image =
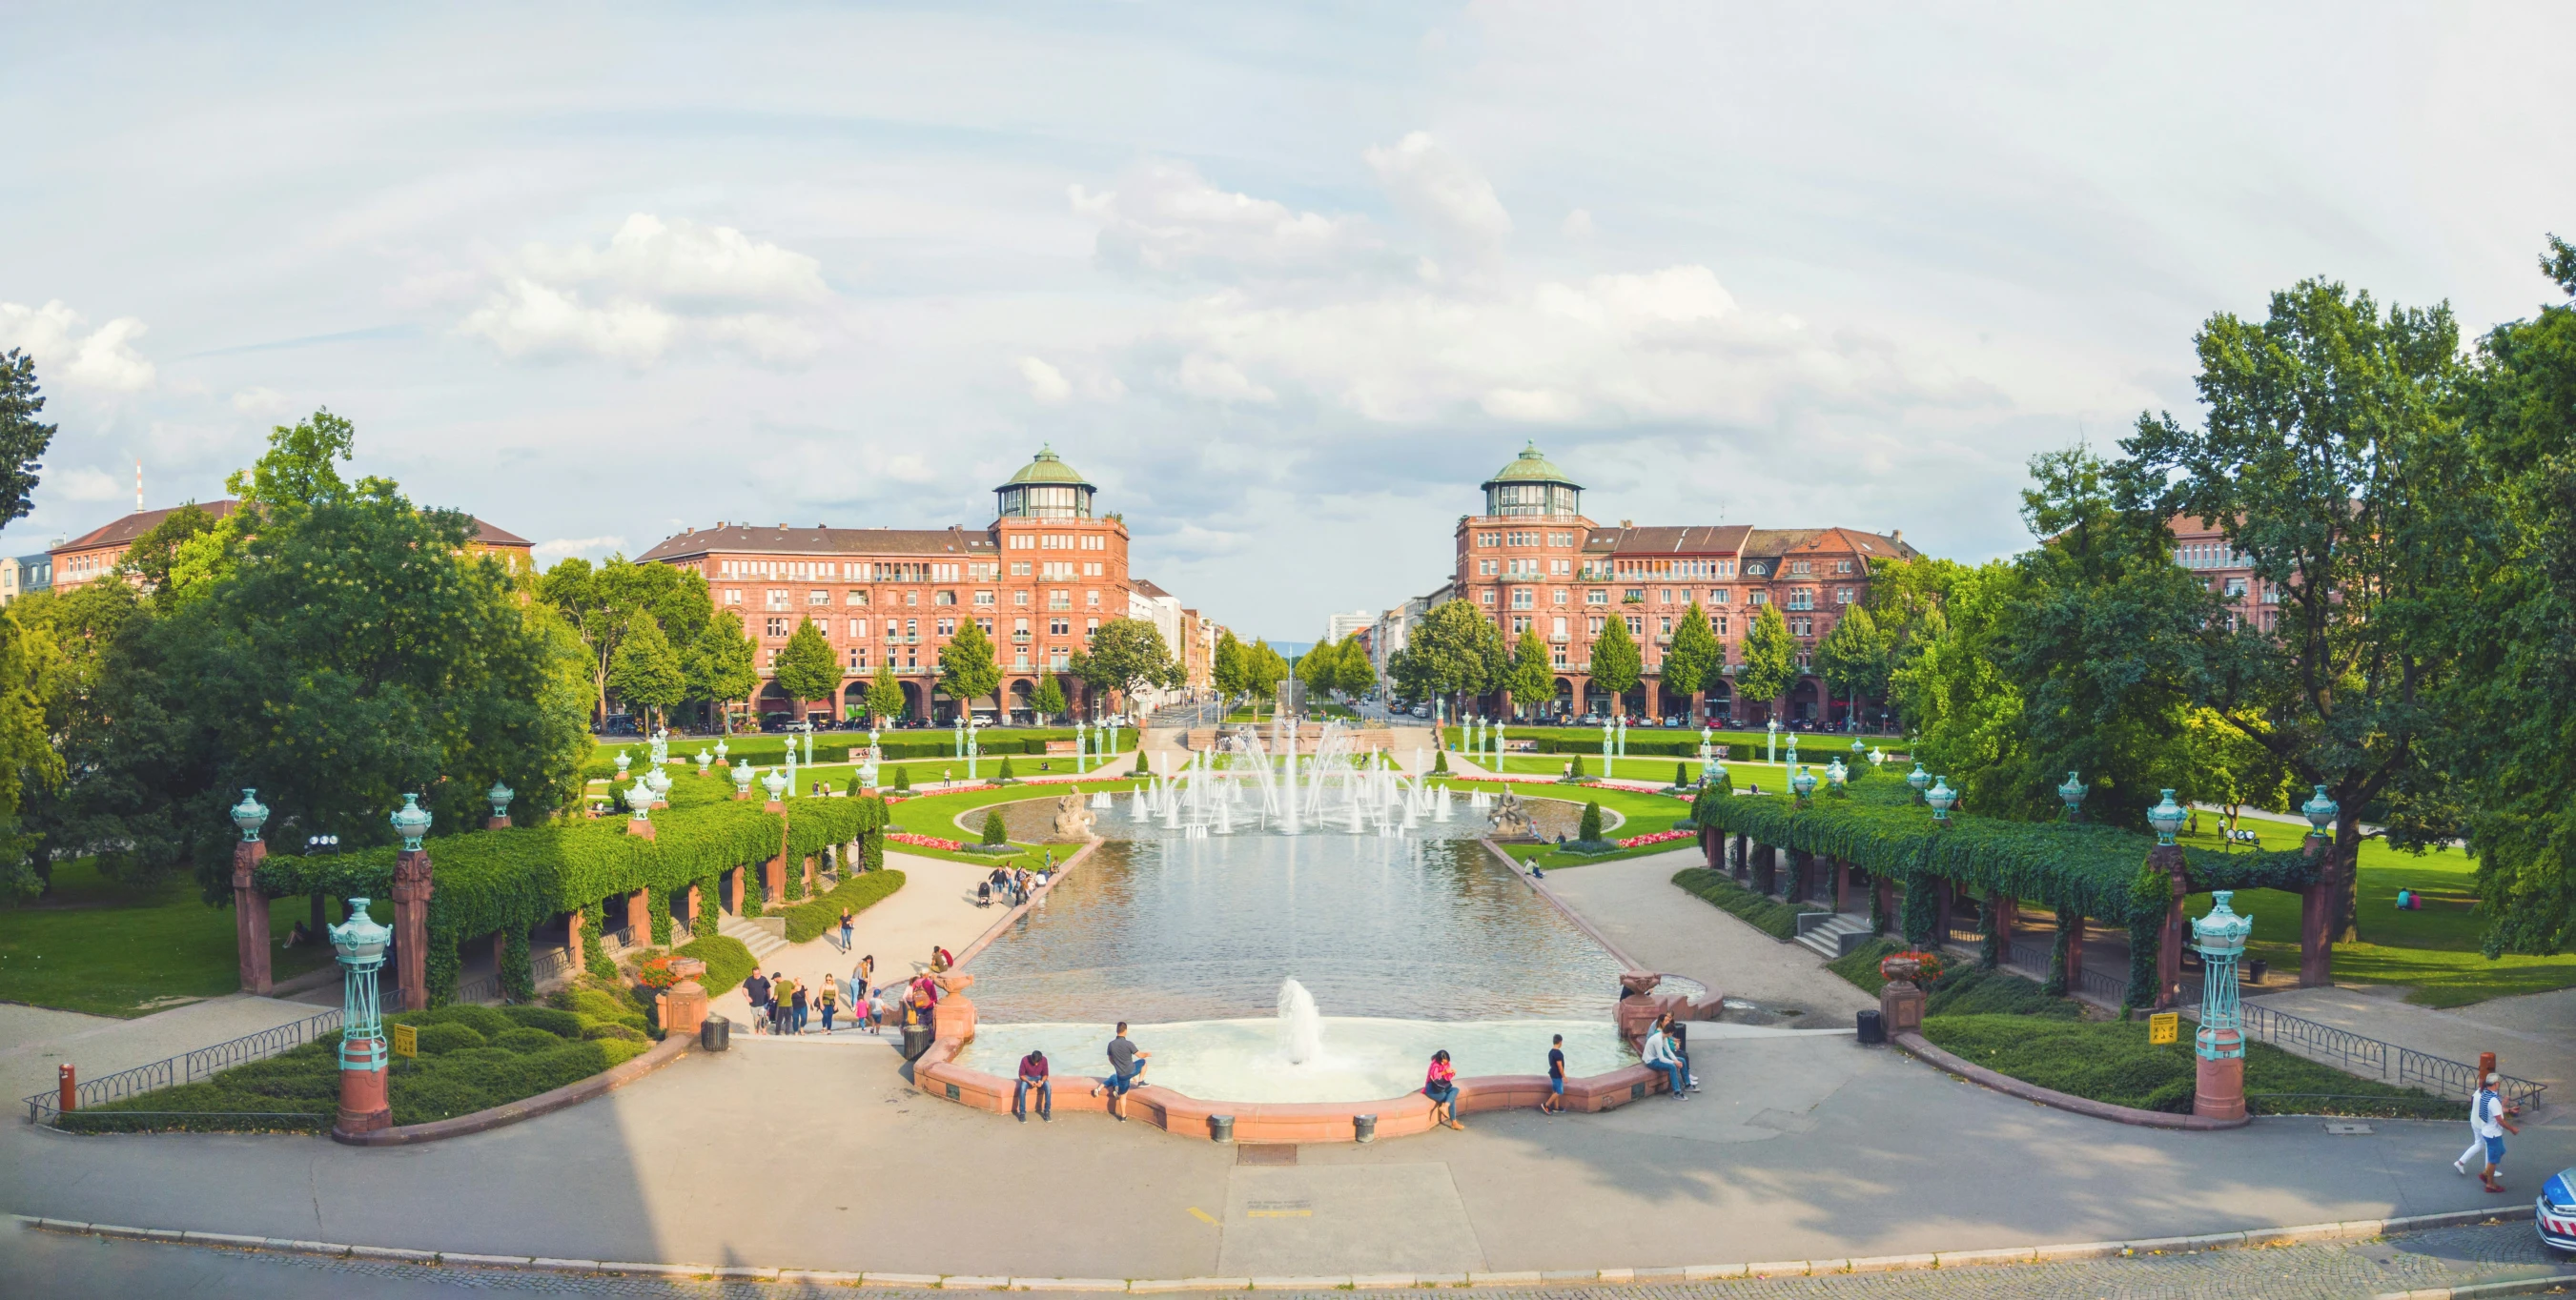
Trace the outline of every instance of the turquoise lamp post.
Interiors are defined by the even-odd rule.
[[[1907,785],[1914,791],[1917,803],[1924,802],[1926,789],[1932,784],[1933,778],[1918,761],[1912,772],[1904,778]]]
[[[2176,843],[2174,838],[2186,819],[2186,811],[2175,802],[2173,789],[2163,789],[2159,803],[2148,811],[2147,820],[2158,836],[2158,846],[2170,846]]]
[[[790,778],[782,768],[773,767],[768,773],[761,778],[761,783],[768,796],[768,801],[774,803],[781,802],[790,782]]]
[[[2072,821],[2080,820],[2080,807],[2089,789],[2080,779],[2077,770],[2069,769],[2065,783],[2057,787],[2057,792],[2064,804],[2065,820]]]
[[[714,757],[703,745],[695,758],[699,776],[707,775]]]
[[[622,749],[616,754],[615,763],[619,779],[622,780],[627,774],[632,761],[632,757],[629,751]]]
[[[1944,778],[1935,777],[1932,787],[1922,795],[1926,803],[1932,808],[1935,823],[1946,826],[1950,810],[1958,800],[1958,793],[1947,786]]]
[[[1795,793],[1798,804],[1804,807],[1808,802],[1817,784],[1817,779],[1811,770],[1801,766],[1789,783]]]
[[[623,792],[623,798],[632,812],[631,821],[649,823],[649,812],[657,797],[648,781],[641,777]]]
[[[641,780],[651,789],[657,802],[667,802],[667,797],[673,781],[664,768],[656,764]]]
[[[748,799],[750,785],[753,778],[753,768],[748,762],[735,765],[730,769],[730,776],[735,789],[735,798],[739,800]]]
[[[1827,768],[1826,775],[1829,793],[1836,797],[1845,795],[1849,770],[1838,756]]]
[[[2340,811],[2338,803],[2327,795],[2325,784],[2315,784],[2313,797],[2301,805],[2300,811],[2312,825],[2311,838],[2323,840],[2332,838],[2332,830]]]
[[[486,793],[486,799],[491,809],[491,816],[486,828],[499,829],[509,826],[509,808],[515,797],[515,791],[503,781],[496,779],[495,783]]]
[[[388,1056],[382,1021],[378,979],[393,931],[371,919],[367,897],[349,899],[350,920],[327,929],[344,976],[343,1034],[339,1050],[341,1082],[339,1111],[335,1126],[342,1133],[362,1133],[390,1127],[389,1089],[386,1075]]]
[[[2194,1114],[2233,1121],[2246,1115],[2243,1085],[2244,1045],[2238,989],[2238,969],[2252,925],[2252,917],[2232,912],[2232,891],[2214,891],[2211,912],[2192,921],[2195,948],[2204,960],[2204,987],[2199,1027],[2194,1040],[2197,1069]]]
[[[1784,763],[1787,768],[1795,768],[1798,764],[1798,734],[1792,730],[1787,737],[1785,752]]]

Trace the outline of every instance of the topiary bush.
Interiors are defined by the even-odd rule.
[[[756,960],[744,943],[729,936],[719,936],[694,940],[678,949],[678,955],[700,959],[706,963],[707,970],[697,978],[710,997],[720,996],[741,984],[756,969]]]
[[[423,1055],[436,1055],[454,1051],[485,1046],[490,1040],[471,1026],[458,1023],[435,1023],[416,1027],[417,1048]]]
[[[1597,842],[1603,838],[1601,808],[1597,801],[1588,801],[1582,814],[1579,825],[1578,839],[1585,842]]]
[[[909,767],[897,766],[893,788],[896,792],[909,794],[913,789]]]
[[[1002,846],[1008,843],[1007,830],[1004,820],[997,809],[989,810],[981,828],[981,843],[986,846]]]
[[[1016,781],[1013,765],[1010,757],[1004,757],[997,777],[997,783],[1008,784]]]
[[[538,1029],[522,1027],[506,1031],[493,1041],[493,1045],[516,1053],[542,1052],[561,1046],[565,1040],[558,1036]]]

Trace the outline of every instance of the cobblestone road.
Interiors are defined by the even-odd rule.
[[[2576,1274],[2576,1263],[2547,1256],[2526,1222],[2423,1232],[2378,1240],[2236,1249],[2061,1263],[1660,1285],[1499,1288],[1478,1291],[1526,1300],[1761,1300],[1771,1297],[1852,1300],[1899,1296],[1929,1300],[2196,1300],[2201,1297],[2344,1300],[2415,1289]],[[1,1229],[0,1252],[17,1293],[61,1298],[150,1294],[255,1295],[285,1300],[454,1295],[602,1296],[630,1300],[786,1300],[852,1294],[848,1288],[756,1283],[715,1283],[371,1263]],[[866,1295],[893,1300],[954,1298],[955,1292],[867,1288]],[[1348,1300],[1351,1292],[1259,1292],[1289,1300]]]

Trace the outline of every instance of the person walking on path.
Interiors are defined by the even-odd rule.
[[[800,984],[794,985],[790,1003],[792,1024],[792,1032],[799,1035],[805,1033],[810,1007],[809,995],[805,987]]]
[[[853,935],[855,915],[849,908],[845,907],[841,910],[839,927],[840,931],[841,950],[845,955],[850,952],[853,946]]]
[[[2482,1087],[2471,1097],[2469,1120],[2472,1130],[2470,1143],[2454,1162],[2455,1171],[2465,1176],[2471,1163],[2483,1164],[2486,1128],[2479,1116],[2480,1099],[2486,1090]],[[2520,1114],[2517,1108],[2507,1105],[2503,1109],[2503,1116],[2510,1117]]]
[[[1040,1117],[1044,1121],[1051,1122],[1051,1088],[1049,1063],[1042,1050],[1033,1050],[1020,1060],[1013,1104],[1013,1113],[1020,1123],[1025,1123],[1027,1118],[1027,1099],[1033,1087],[1037,1093]]]
[[[754,1032],[761,1032],[769,1015],[768,1003],[770,987],[770,981],[755,970],[744,986],[748,1002],[753,1014]]]
[[[1455,1073],[1448,1051],[1436,1050],[1431,1059],[1422,1091],[1432,1102],[1431,1121],[1434,1126],[1444,1126],[1463,1131],[1463,1125],[1455,1118],[1454,1107],[1459,1092],[1455,1084]]]
[[[820,989],[818,1001],[824,1034],[828,1036],[834,1032],[833,1022],[838,999],[838,994],[834,976],[826,972]]]
[[[2499,1075],[2491,1073],[2485,1076],[2484,1085],[2472,1101],[2472,1117],[2482,1149],[2483,1162],[2479,1177],[2486,1192],[2499,1194],[2507,1191],[2498,1179],[2506,1148],[2504,1138],[2507,1133],[2518,1135],[2519,1129],[2506,1118],[2508,1111],[2498,1090],[2501,1080]]]
[[[1665,1077],[1669,1093],[1677,1100],[1687,1100],[1687,1081],[1675,1059],[1671,1042],[1659,1022],[1650,1031],[1645,1041],[1642,1055],[1644,1064]]]
[[[1140,1051],[1126,1036],[1128,1028],[1127,1022],[1121,1021],[1116,1024],[1115,1035],[1107,1047],[1107,1056],[1112,1068],[1111,1076],[1090,1091],[1092,1096],[1099,1096],[1105,1089],[1108,1094],[1108,1110],[1114,1119],[1124,1123],[1127,1118],[1124,1108],[1125,1096],[1144,1071],[1151,1053]]]
[[[1563,1041],[1562,1034],[1552,1036],[1552,1045],[1547,1055],[1547,1074],[1550,1090],[1548,1096],[1544,1097],[1539,1108],[1543,1114],[1563,1114],[1566,1058],[1562,1048]]]

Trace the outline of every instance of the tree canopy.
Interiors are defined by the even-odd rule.
[[[800,708],[816,703],[835,700],[842,680],[841,665],[822,629],[810,618],[801,620],[785,645],[780,650],[772,672],[779,686]]]
[[[1410,698],[1450,697],[1454,700],[1489,692],[1508,667],[1508,657],[1499,628],[1465,601],[1452,601],[1433,608],[1409,633],[1405,666],[1412,683],[1404,687]]]
[[[1739,701],[1769,703],[1779,698],[1797,678],[1796,645],[1781,614],[1775,605],[1766,604],[1759,606],[1749,624],[1742,645],[1742,658],[1734,681]]]
[[[1519,710],[1552,698],[1555,672],[1548,647],[1534,629],[1524,629],[1520,635],[1501,680],[1495,685],[1510,695],[1510,709]]]
[[[1714,680],[1719,680],[1725,654],[1711,627],[1708,616],[1695,598],[1675,626],[1672,644],[1664,649],[1661,667],[1661,681],[1666,689],[1690,694],[1695,712],[1701,707],[1701,698]]]
[[[1092,637],[1089,650],[1072,655],[1071,673],[1095,691],[1131,698],[1136,692],[1154,688],[1175,689],[1184,683],[1182,671],[1153,621],[1134,618],[1119,618],[1105,621]]]
[[[952,700],[958,702],[961,708],[971,709],[976,700],[996,697],[1001,683],[1001,673],[992,642],[973,619],[961,620],[957,633],[938,650],[942,685]]]
[[[56,426],[39,421],[45,403],[32,358],[15,348],[0,356],[0,526],[28,514],[42,466],[41,461],[56,431]]]

